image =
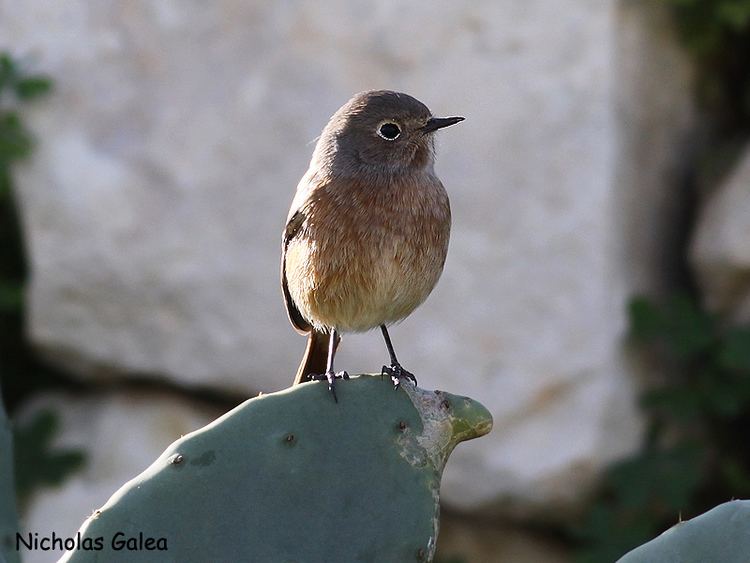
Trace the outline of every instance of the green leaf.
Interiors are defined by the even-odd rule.
[[[685,359],[693,357],[708,351],[715,340],[715,328],[713,318],[699,307],[695,301],[686,295],[676,295],[668,300],[666,306],[666,314],[668,321],[667,340],[673,353],[679,358]]]
[[[652,301],[643,296],[639,296],[632,299],[628,306],[628,312],[630,323],[630,332],[633,337],[640,340],[648,340],[660,335],[663,333],[665,322],[661,312]]]
[[[15,82],[17,75],[17,70],[14,62],[8,53],[0,53],[0,94],[2,93],[3,89],[10,86]]]
[[[14,283],[4,280],[0,280],[0,313],[16,312],[21,310],[23,303],[23,290],[22,285],[18,283]]]
[[[692,389],[681,386],[674,385],[669,387],[663,387],[654,389],[644,392],[640,398],[640,403],[643,408],[649,411],[654,410],[661,410],[675,418],[684,421],[689,420],[701,414],[703,403],[701,396]]]
[[[52,83],[48,78],[41,76],[32,76],[18,80],[15,85],[15,91],[18,97],[22,100],[30,100],[46,94],[50,92],[52,88]]]
[[[714,378],[708,381],[703,394],[704,399],[707,412],[712,414],[720,418],[734,418],[741,414],[748,401],[748,397],[738,387],[735,383]]]
[[[48,409],[37,413],[35,417],[25,425],[14,429],[14,454],[16,485],[19,498],[24,499],[34,490],[41,486],[58,486],[69,476],[83,465],[85,457],[82,451],[74,449],[53,448],[52,442],[59,429],[59,420],[57,415]]]
[[[718,20],[736,32],[740,32],[747,31],[750,24],[750,3],[746,0],[727,0],[718,5],[716,9],[716,15]]]
[[[19,116],[16,112],[2,112],[0,115],[0,167],[7,165],[14,161],[24,158],[30,153],[33,146],[33,142],[31,136],[23,125]]]
[[[673,512],[686,508],[700,481],[702,474],[700,447],[686,444],[666,450],[646,451],[636,457],[615,465],[607,472],[607,479],[623,508],[633,510],[651,505],[656,505],[669,512]]]
[[[750,327],[741,327],[729,331],[721,344],[718,357],[718,361],[721,367],[727,369],[740,371],[750,376]]]
[[[671,297],[662,305],[657,305],[647,298],[638,296],[629,303],[630,332],[637,340],[659,342],[665,343],[675,357],[685,360],[707,352],[715,341],[715,323],[713,317],[701,309],[693,299],[686,295],[679,294]]]

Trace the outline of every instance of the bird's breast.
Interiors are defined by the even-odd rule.
[[[440,181],[431,174],[419,177],[402,178],[374,188],[373,183],[336,181],[312,189],[302,207],[305,217],[302,229],[287,248],[285,269],[290,293],[302,315],[318,328],[336,328],[343,331],[362,331],[398,321],[409,314],[424,301],[436,284],[442,271],[447,251],[450,226],[450,209],[447,195]]]

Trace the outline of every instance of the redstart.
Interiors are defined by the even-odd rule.
[[[448,195],[434,170],[434,131],[463,121],[463,117],[434,117],[425,105],[407,94],[384,90],[358,93],[332,116],[318,140],[308,170],[298,184],[282,239],[281,279],[287,314],[295,330],[308,336],[307,348],[295,378],[295,384],[313,379],[326,380],[335,400],[335,380],[349,375],[334,372],[334,358],[341,333],[381,329],[390,357],[390,365],[382,367],[382,374],[390,376],[397,388],[402,377],[417,381],[398,361],[386,327],[405,318],[427,298],[441,276],[448,248],[451,220]]]

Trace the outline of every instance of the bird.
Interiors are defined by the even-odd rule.
[[[371,90],[357,93],[332,115],[318,139],[308,168],[297,186],[282,236],[281,283],[287,314],[294,329],[309,338],[293,384],[314,380],[327,381],[329,390],[336,402],[335,380],[348,378],[348,372],[334,372],[334,357],[343,333],[358,333],[380,328],[390,359],[388,365],[383,365],[381,376],[389,375],[397,389],[402,378],[416,382],[416,378],[399,363],[387,327],[406,318],[430,295],[443,270],[449,245],[451,214],[448,194],[435,172],[434,132],[462,121],[464,117],[434,117],[426,105],[408,94],[389,90]]]

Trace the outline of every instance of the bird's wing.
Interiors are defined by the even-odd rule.
[[[288,317],[293,327],[301,334],[308,334],[311,330],[311,325],[301,314],[293,300],[288,288],[286,272],[286,253],[290,242],[300,231],[305,219],[305,214],[300,210],[298,210],[290,215],[283,233],[282,242],[281,265],[281,283]]]

